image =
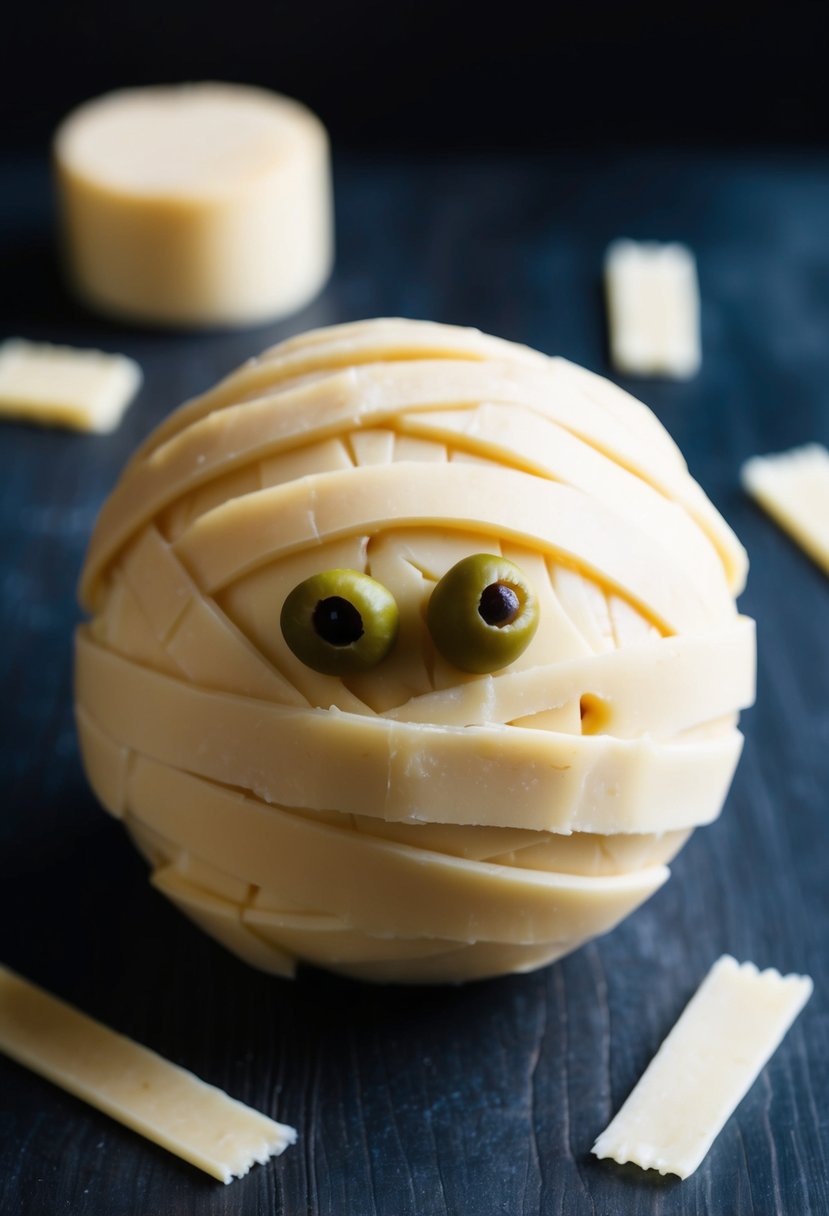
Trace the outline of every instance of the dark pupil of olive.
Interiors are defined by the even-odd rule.
[[[363,622],[359,611],[347,600],[338,596],[330,596],[318,602],[313,613],[312,620],[315,631],[321,639],[333,646],[346,646],[358,640],[364,634]]]
[[[481,595],[478,607],[479,614],[488,625],[500,627],[512,623],[518,615],[521,607],[519,598],[513,588],[501,582],[496,582],[486,587]]]

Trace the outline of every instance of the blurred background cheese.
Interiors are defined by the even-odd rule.
[[[327,134],[318,119],[299,103],[260,88],[214,83],[122,90],[82,105],[63,122],[56,135],[54,153],[59,202],[69,271],[79,294],[94,308],[136,320],[179,326],[245,325],[266,321],[300,309],[322,288],[332,264],[332,204]]]

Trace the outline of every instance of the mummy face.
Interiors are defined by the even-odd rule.
[[[282,343],[169,417],[136,454],[101,512],[85,565],[80,593],[91,618],[77,635],[77,721],[87,773],[101,803],[121,819],[152,866],[152,882],[196,922],[251,965],[288,976],[300,960],[376,981],[457,981],[537,968],[609,929],[665,882],[668,862],[694,827],[718,816],[740,753],[737,712],[753,700],[754,628],[734,607],[747,569],[742,547],[690,476],[676,447],[649,410],[610,384],[574,365],[471,331],[419,322],[373,321],[319,331]]]

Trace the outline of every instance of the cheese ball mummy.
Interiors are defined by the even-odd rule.
[[[171,415],[135,454],[99,516],[83,571],[80,597],[91,618],[76,639],[76,711],[84,763],[98,798],[124,825],[152,867],[152,882],[195,922],[251,965],[285,976],[302,961],[373,981],[452,982],[536,969],[610,929],[663,885],[669,862],[693,829],[718,816],[740,753],[737,713],[754,699],[754,632],[734,606],[747,570],[743,549],[691,476],[673,442],[648,409],[608,382],[574,365],[471,330],[404,320],[376,320],[314,331],[271,349]]]

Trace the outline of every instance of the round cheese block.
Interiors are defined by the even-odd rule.
[[[245,325],[264,321],[298,310],[322,288],[332,264],[332,203],[327,133],[317,118],[299,103],[263,89],[228,84],[208,83],[122,90],[88,102],[69,115],[57,131],[53,153],[68,270],[79,294],[93,307],[131,319],[174,326]]]
[[[718,816],[740,753],[737,713],[754,699],[754,630],[734,604],[746,576],[745,553],[652,413],[612,384],[567,362],[472,331],[415,321],[377,319],[303,334],[267,351],[167,418],[138,450],[100,513],[84,566],[80,594],[91,619],[77,632],[76,706],[84,762],[97,796],[124,824],[153,868],[153,883],[198,924],[246,961],[282,976],[304,961],[375,981],[460,981],[539,967],[613,927],[666,881],[666,865],[694,829]],[[515,646],[492,646],[487,630],[507,628],[531,602],[538,621]],[[488,587],[468,593],[482,570]]]

